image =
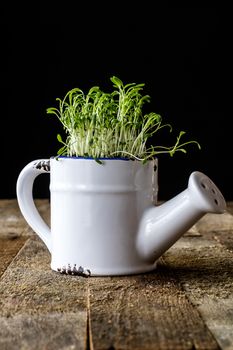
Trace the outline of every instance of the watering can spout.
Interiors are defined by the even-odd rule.
[[[168,201],[158,206],[148,208],[144,213],[139,228],[137,239],[137,249],[139,253],[145,260],[150,261],[156,260],[168,249],[190,228],[203,216],[207,213],[216,213],[220,214],[226,212],[226,203],[222,194],[218,188],[209,177],[199,171],[195,171],[190,175],[187,189]]]

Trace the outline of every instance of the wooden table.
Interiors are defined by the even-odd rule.
[[[62,275],[50,270],[50,256],[44,244],[29,227],[20,213],[16,200],[0,200],[0,350],[23,349],[37,350],[44,349],[135,349],[204,349],[233,349],[233,203],[228,203],[228,211],[223,215],[207,214],[171,248],[166,252],[159,262],[158,267],[154,272],[140,275],[117,277],[86,277]],[[42,217],[49,223],[49,200],[35,200]]]

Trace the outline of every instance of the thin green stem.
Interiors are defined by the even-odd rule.
[[[53,114],[59,119],[67,136],[64,142],[59,134],[58,141],[63,144],[58,153],[67,154],[70,156],[87,156],[96,159],[100,157],[119,157],[124,156],[132,159],[136,159],[144,161],[152,158],[161,153],[169,153],[171,156],[178,151],[186,152],[186,146],[191,143],[195,144],[200,148],[198,141],[189,141],[181,143],[181,137],[186,133],[181,131],[178,136],[174,145],[168,147],[149,144],[149,140],[153,140],[152,136],[159,132],[163,128],[168,127],[170,132],[172,131],[171,124],[162,124],[162,117],[154,112],[147,114],[143,114],[142,109],[145,103],[150,101],[150,95],[142,95],[144,84],[138,84],[132,83],[124,85],[122,81],[114,76],[109,79],[112,81],[114,89],[111,93],[104,92],[97,86],[92,87],[86,95],[80,88],[75,88],[67,92],[63,99],[57,98],[59,104],[59,108],[51,107],[47,109],[47,114]]]

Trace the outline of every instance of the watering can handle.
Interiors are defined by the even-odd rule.
[[[16,191],[18,203],[21,212],[25,219],[31,227],[38,235],[46,245],[49,251],[51,252],[51,230],[42,218],[37,209],[34,202],[33,197],[33,184],[36,177],[41,174],[46,173],[50,173],[50,163],[49,159],[38,159],[40,160],[35,160],[26,165],[21,171],[17,180]]]

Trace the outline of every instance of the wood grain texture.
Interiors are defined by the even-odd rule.
[[[123,277],[95,278],[89,279],[90,299],[90,331],[91,349],[187,349],[219,349],[218,345],[201,318],[199,314],[186,297],[185,293],[180,284],[168,270],[161,266],[156,272],[143,275]]]
[[[89,278],[62,275],[51,270],[50,265],[50,255],[44,244],[27,224],[20,212],[16,200],[1,200],[0,205],[0,350],[23,349],[88,349],[123,349],[157,349],[206,349],[233,350],[233,207],[233,203],[229,203],[227,212],[221,215],[207,214],[167,251],[159,261],[158,267],[153,273],[118,277],[93,277]],[[50,209],[48,200],[35,200],[38,210],[49,225]]]
[[[228,212],[232,214],[233,216],[233,201],[229,202],[227,202],[227,208]]]
[[[18,204],[16,200],[8,200],[0,200],[0,277],[14,257],[15,257],[26,241],[28,236],[35,234],[26,222],[21,213]],[[47,223],[49,222],[49,204],[48,200],[36,200],[35,203],[40,213]]]
[[[5,238],[0,238],[0,277],[4,272],[13,259],[24,244],[27,238],[23,237],[11,236],[9,233],[9,238],[3,237]]]
[[[205,323],[217,340],[222,349],[233,350],[233,260],[232,237],[233,231],[228,228],[233,219],[226,214],[220,216],[214,215],[209,217],[209,222],[207,216],[198,222],[196,227],[200,229],[200,235],[193,237],[183,237],[178,241],[164,254],[163,258],[167,269],[171,270],[181,282],[188,298],[200,313]]]
[[[23,231],[27,226],[22,216],[21,218],[17,202],[10,200],[1,200],[0,203],[0,276],[2,275],[8,266],[21,248],[24,244],[27,238],[21,236]]]
[[[28,239],[24,246],[12,262],[0,280],[0,349],[21,349],[60,349],[61,347],[65,349],[86,349],[87,335],[87,288],[86,279],[80,277],[66,276],[53,272],[50,268],[50,255],[42,242],[36,236]]]
[[[0,317],[0,350],[43,350],[78,349],[82,350],[87,348],[86,341],[87,343],[85,329],[86,317],[86,313],[81,311],[78,313],[58,313],[42,315],[29,315],[25,314],[17,315],[7,318]]]
[[[28,235],[36,235],[28,225],[21,213],[18,205],[17,200],[8,199],[6,200],[0,200],[0,238],[9,237],[17,237],[23,235],[27,236]],[[40,199],[35,200],[35,204],[38,210],[45,222],[49,224],[50,220],[50,210],[49,201]]]

